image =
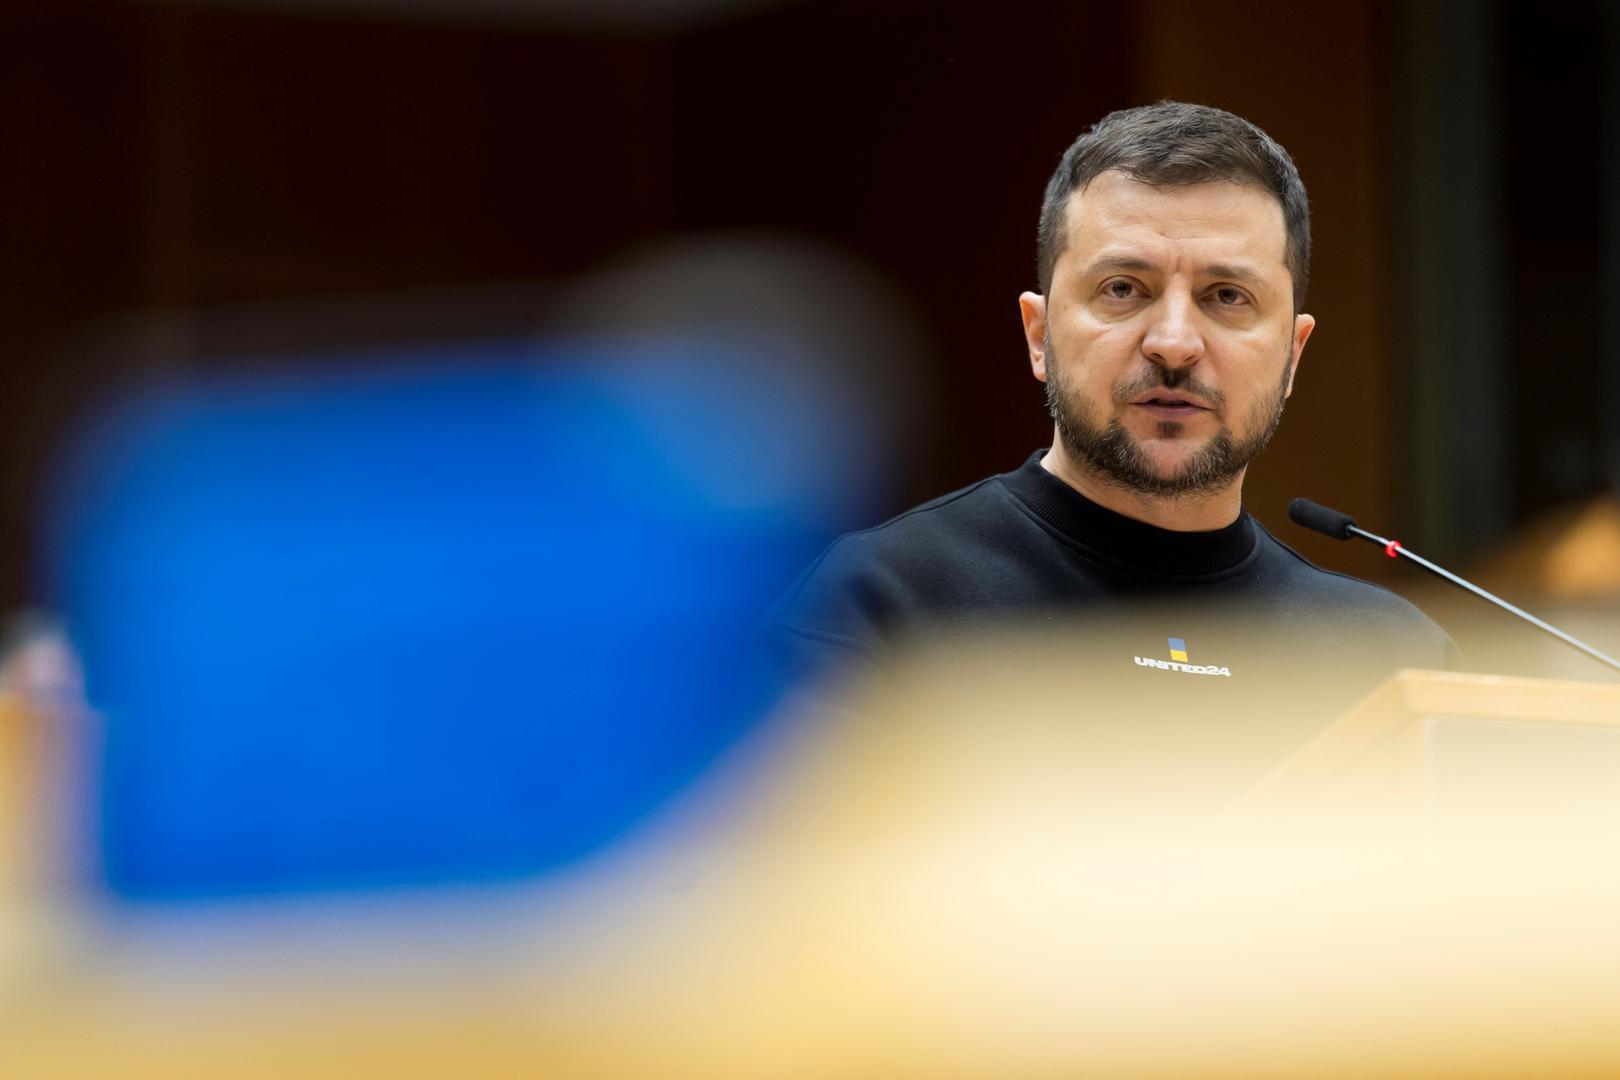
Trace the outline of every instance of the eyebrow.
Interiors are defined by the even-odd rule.
[[[1257,286],[1264,284],[1264,280],[1258,272],[1246,266],[1226,264],[1209,264],[1202,268],[1203,274],[1210,277],[1229,279],[1246,284]]]
[[[1086,269],[1087,276],[1106,271],[1151,272],[1159,269],[1154,263],[1136,256],[1122,255],[1103,255],[1096,260]],[[1257,271],[1242,265],[1218,263],[1205,265],[1200,268],[1200,276],[1228,279],[1253,286],[1265,285],[1264,278]]]
[[[1085,272],[1088,276],[1104,271],[1118,271],[1149,272],[1155,269],[1154,265],[1148,261],[1138,257],[1122,255],[1104,255],[1092,262]]]

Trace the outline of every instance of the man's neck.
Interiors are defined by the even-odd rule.
[[[1242,471],[1225,486],[1209,491],[1177,496],[1149,496],[1100,477],[1067,454],[1061,439],[1055,439],[1053,447],[1041,460],[1042,467],[1091,501],[1124,516],[1167,530],[1187,532],[1219,530],[1233,523],[1241,512]]]

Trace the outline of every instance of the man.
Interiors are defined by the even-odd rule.
[[[1069,147],[1048,185],[1037,231],[1039,291],[1019,297],[1032,373],[1043,383],[1054,426],[1053,444],[1013,472],[995,476],[834,543],[780,603],[773,621],[791,640],[826,657],[882,659],[893,642],[923,629],[979,629],[991,623],[1046,625],[1079,612],[1098,616],[1104,631],[1073,656],[1112,676],[1253,685],[1354,672],[1358,686],[1397,666],[1444,667],[1455,657],[1448,635],[1404,600],[1369,584],[1315,567],[1274,538],[1241,507],[1244,472],[1277,427],[1316,320],[1302,310],[1311,248],[1306,193],[1289,154],[1257,127],[1221,109],[1165,102],[1110,114]]]

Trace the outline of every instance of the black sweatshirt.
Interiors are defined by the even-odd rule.
[[[884,665],[891,645],[928,632],[960,637],[999,627],[1074,634],[1075,646],[1064,655],[1107,681],[1155,692],[1174,683],[1177,699],[1197,686],[1197,694],[1311,692],[1315,685],[1335,684],[1326,708],[1338,708],[1398,667],[1456,668],[1457,650],[1445,631],[1405,600],[1377,586],[1317,567],[1279,541],[1245,511],[1229,527],[1209,532],[1175,532],[1127,518],[1090,501],[1041,467],[1042,450],[1018,468],[924,504],[874,528],[843,536],[831,545],[777,604],[771,621],[796,652],[818,666],[858,658]]]

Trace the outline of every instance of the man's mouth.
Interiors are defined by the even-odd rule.
[[[1145,395],[1131,403],[1158,418],[1182,420],[1210,410],[1206,405],[1189,396],[1172,392]]]

